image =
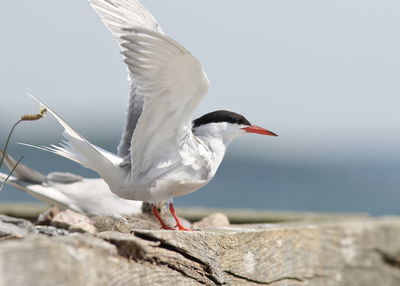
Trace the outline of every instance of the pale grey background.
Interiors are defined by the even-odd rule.
[[[280,137],[245,136],[234,143],[215,181],[206,189],[181,199],[182,204],[193,204],[315,210],[366,211],[373,213],[399,213],[400,129],[399,116],[400,72],[400,1],[274,1],[148,0],[143,2],[153,13],[167,34],[182,44],[203,62],[212,84],[209,93],[197,111],[196,116],[218,109],[226,109],[242,113],[252,122],[278,133]],[[31,0],[11,1],[1,0],[0,5],[0,138],[3,143],[11,124],[23,113],[36,112],[37,106],[24,93],[32,93],[51,106],[70,124],[93,142],[114,152],[123,122],[128,91],[125,68],[115,42],[86,1]],[[51,117],[41,121],[20,126],[12,140],[42,144],[57,143],[60,129]],[[85,172],[61,158],[13,145],[10,150],[13,155],[27,154],[26,162],[45,171],[57,169]],[[13,199],[9,188],[0,198]]]

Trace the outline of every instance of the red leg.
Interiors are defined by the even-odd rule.
[[[178,227],[179,230],[184,231],[191,231],[191,230],[184,227],[181,223],[177,215],[176,214],[173,204],[174,203],[170,203],[169,207],[170,211],[174,218],[177,224],[176,227]]]
[[[163,229],[170,230],[174,230],[174,229],[168,226],[162,219],[160,215],[156,206],[154,205],[153,204],[152,210],[153,214],[159,222],[161,225]]]

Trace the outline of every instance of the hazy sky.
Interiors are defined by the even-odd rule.
[[[278,133],[280,138],[267,138],[260,136],[245,136],[233,145],[234,152],[258,152],[260,157],[288,160],[318,159],[323,160],[400,160],[400,1],[375,1],[347,1],[219,0],[185,1],[171,0],[148,0],[143,2],[153,13],[167,34],[182,44],[203,62],[212,84],[209,92],[194,116],[218,109],[227,109],[243,114],[252,122]],[[22,113],[36,112],[37,106],[24,93],[32,93],[49,105],[77,130],[90,138],[109,137],[117,138],[122,127],[128,93],[127,74],[115,41],[86,1],[32,0],[4,1],[0,2],[0,32],[1,36],[0,55],[0,143],[4,139],[10,126]],[[56,143],[43,139],[49,134],[58,134],[59,129],[51,117],[43,121],[22,126],[18,130],[15,139],[26,142],[42,140],[43,143]]]

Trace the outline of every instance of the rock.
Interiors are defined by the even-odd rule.
[[[72,211],[68,209],[67,210],[60,212],[54,216],[52,220],[51,221],[51,225],[57,227],[57,228],[70,229],[68,228],[82,221],[90,221],[87,216],[86,216]]]
[[[36,224],[43,225],[50,225],[52,220],[60,211],[57,206],[52,206],[43,212],[39,214],[37,220],[36,219]]]
[[[52,226],[68,230],[72,232],[82,232],[95,233],[97,228],[92,224],[90,219],[86,216],[82,214],[77,213],[67,209],[67,210],[60,212],[52,219],[51,224]]]
[[[57,236],[68,235],[69,233],[67,230],[63,229],[61,229],[51,226],[38,225],[34,227],[39,234],[44,234],[50,236]]]
[[[197,222],[193,223],[193,228],[196,229],[201,229],[217,227],[228,226],[230,225],[229,218],[228,220],[227,216],[221,213],[214,213],[205,217],[201,220]]]
[[[36,232],[34,227],[31,222],[27,220],[15,218],[3,215],[0,215],[0,238],[6,238],[10,237],[15,238],[21,238],[29,234],[30,233],[34,233]]]
[[[68,230],[70,231],[68,232],[76,232],[85,233],[85,232],[94,234],[95,232],[96,234],[96,227],[92,224],[90,220],[86,221],[82,221],[70,226]]]

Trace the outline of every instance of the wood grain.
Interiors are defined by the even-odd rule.
[[[268,285],[308,285],[317,286],[330,285],[396,286],[400,285],[400,218],[363,218],[338,221],[238,225],[234,225],[201,231],[185,232],[156,230],[132,230],[131,234],[112,231],[101,232],[95,235],[83,234],[50,237],[36,234],[17,240],[12,239],[0,241],[0,286],[17,285]]]

